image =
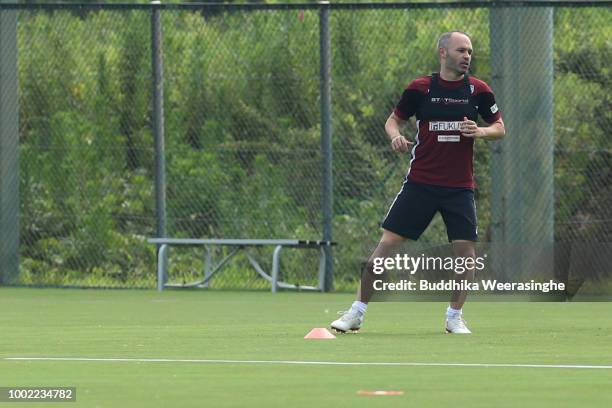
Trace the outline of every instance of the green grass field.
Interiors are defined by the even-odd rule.
[[[353,295],[341,294],[178,291],[124,291],[0,288],[0,386],[76,386],[77,402],[52,405],[74,407],[264,407],[389,406],[416,407],[466,406],[475,407],[612,407],[612,369],[516,367],[512,364],[577,365],[612,365],[612,305],[608,303],[573,303],[473,302],[465,307],[465,316],[474,334],[465,336],[443,334],[444,303],[372,303],[363,330],[357,334],[340,335],[334,340],[303,340],[303,336],[313,327],[326,327],[337,311],[348,307]],[[229,360],[233,362],[173,361],[40,361],[6,359],[14,357],[62,357],[189,360]],[[286,361],[318,362],[508,364],[510,366],[365,365],[291,364]],[[358,390],[401,390],[404,395],[366,397],[357,395]],[[0,403],[0,405],[26,407],[28,403]]]

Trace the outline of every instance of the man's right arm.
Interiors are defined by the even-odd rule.
[[[405,122],[404,120],[403,120],[393,112],[388,118],[385,124],[385,130],[387,134],[390,139],[392,148],[395,151],[402,152],[404,153],[409,151],[410,147],[413,143],[408,141],[402,134],[401,136],[400,130]]]
[[[393,150],[399,152],[408,152],[414,143],[409,141],[402,135],[400,131],[405,123],[411,116],[415,115],[429,85],[429,77],[422,77],[410,83],[403,93],[397,105],[385,123],[385,130],[391,142]]]

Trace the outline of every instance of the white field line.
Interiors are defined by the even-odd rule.
[[[478,363],[410,362],[345,362],[323,361],[303,361],[281,360],[243,360],[209,359],[176,359],[154,358],[105,358],[83,357],[6,357],[2,360],[17,361],[59,361],[82,362],[113,362],[136,363],[189,363],[212,364],[232,364],[271,365],[275,364],[280,365],[317,365],[340,366],[421,366],[454,367],[474,367],[497,368],[545,368],[568,369],[612,369],[612,365],[579,365],[561,364],[557,365],[551,364],[507,364],[485,363]]]

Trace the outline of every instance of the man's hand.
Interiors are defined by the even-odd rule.
[[[413,143],[408,141],[405,137],[401,135],[400,130],[405,122],[405,121],[397,116],[392,112],[387,120],[385,124],[385,130],[390,140],[393,151],[398,152],[405,153],[409,151],[411,146]]]
[[[409,142],[404,136],[400,135],[392,139],[391,144],[393,151],[398,152],[405,153],[409,151],[411,146],[411,145],[415,144],[413,142]]]
[[[464,137],[475,138],[481,138],[486,136],[486,133],[483,128],[478,127],[474,121],[470,120],[465,116],[462,123],[461,133]]]

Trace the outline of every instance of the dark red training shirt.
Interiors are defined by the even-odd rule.
[[[446,81],[436,75],[438,84],[432,92],[432,76],[419,77],[408,85],[394,111],[395,115],[405,121],[415,114],[417,121],[417,133],[407,176],[408,181],[447,187],[474,188],[473,167],[473,139],[461,136],[457,124],[463,120],[463,112],[474,112],[467,117],[475,121],[478,114],[488,123],[493,123],[501,118],[492,90],[486,83],[469,75],[468,80]],[[469,80],[469,89],[466,88]]]

